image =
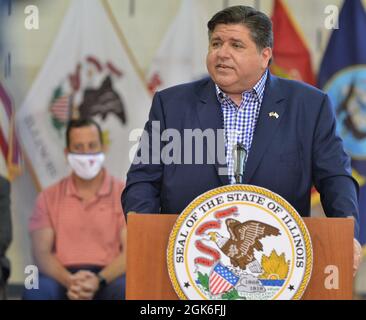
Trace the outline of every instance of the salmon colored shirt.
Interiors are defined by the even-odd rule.
[[[78,194],[71,176],[66,177],[59,182],[41,192],[37,199],[35,208],[29,222],[29,232],[46,228],[52,228],[55,233],[55,245],[54,252],[57,259],[65,266],[92,265],[106,267],[121,251],[121,231],[126,225],[120,201],[120,197],[124,186],[122,182],[112,177],[104,169],[104,179],[100,189],[94,198],[85,203]]]

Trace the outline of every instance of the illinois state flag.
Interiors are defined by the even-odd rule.
[[[206,65],[205,61],[208,48],[208,35],[207,28],[208,16],[202,1],[192,0],[183,0],[181,6],[177,15],[165,36],[159,49],[152,62],[152,66],[149,71],[147,77],[150,91],[153,92],[175,85],[199,79],[207,75]]]
[[[335,29],[332,33],[325,53],[321,65],[318,77],[318,86],[327,92],[333,104],[335,113],[337,118],[337,128],[338,132],[343,139],[346,151],[352,158],[352,163],[354,176],[360,185],[360,239],[362,244],[366,244],[366,130],[366,34],[366,15],[365,10],[360,0],[346,0],[340,13],[339,20],[339,29]]]
[[[75,0],[71,3],[49,55],[25,100],[17,116],[17,124],[23,145],[41,187],[44,188],[56,182],[70,172],[63,151],[65,144],[65,130],[67,121],[71,118],[79,118],[92,117],[101,124],[105,142],[109,148],[106,160],[106,168],[116,177],[123,177],[129,167],[129,134],[132,129],[143,128],[150,106],[151,98],[143,79],[139,74],[129,55],[106,1],[90,0]]]
[[[274,41],[273,55],[274,59],[271,69],[272,73],[281,77],[307,82],[312,85],[315,85],[315,77],[312,69],[311,56],[308,48],[297,25],[289,12],[281,0],[275,0],[272,18],[273,25]]]

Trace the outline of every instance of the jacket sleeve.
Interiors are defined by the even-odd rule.
[[[12,226],[11,222],[10,201],[10,183],[6,180],[0,176],[0,257],[5,255],[5,253],[11,242],[12,238]]]
[[[132,211],[139,213],[160,213],[160,193],[162,181],[163,169],[163,165],[161,161],[161,142],[160,144],[161,133],[165,128],[165,120],[160,96],[157,92],[153,99],[152,106],[149,114],[149,118],[146,124],[133,162],[128,172],[126,185],[121,198],[123,210],[125,215]]]
[[[322,104],[318,117],[313,139],[313,152],[312,163],[313,181],[316,188],[320,194],[322,204],[325,214],[329,217],[353,217],[355,222],[355,237],[358,238],[359,234],[359,208],[358,199],[359,185],[352,176],[351,162],[349,157],[344,150],[342,141],[336,132],[336,122],[334,113],[331,104],[327,95],[325,95]]]

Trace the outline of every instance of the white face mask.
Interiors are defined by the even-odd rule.
[[[81,178],[85,180],[90,180],[97,176],[101,169],[105,159],[105,156],[103,152],[95,154],[81,154],[69,153],[67,157],[69,164],[76,175]]]

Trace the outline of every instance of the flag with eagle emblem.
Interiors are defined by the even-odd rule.
[[[105,165],[109,172],[114,176],[123,178],[130,165],[129,151],[137,142],[138,130],[143,129],[151,104],[151,98],[142,74],[138,69],[130,52],[108,2],[103,0],[73,0],[70,5],[51,50],[17,115],[17,125],[24,149],[42,190],[58,181],[70,172],[63,152],[65,145],[65,134],[67,123],[70,119],[78,119],[92,118],[98,122],[102,128],[104,142],[108,148]],[[137,135],[130,141],[131,132]]]

